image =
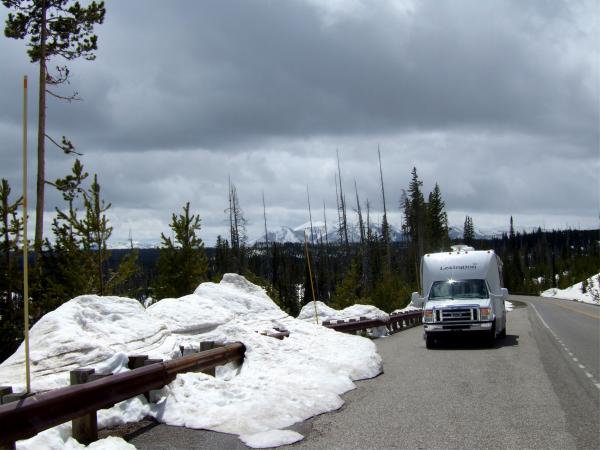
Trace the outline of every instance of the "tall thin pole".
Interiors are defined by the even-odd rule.
[[[31,392],[30,371],[29,346],[29,304],[28,281],[28,246],[27,223],[28,219],[27,208],[27,120],[27,76],[24,76],[23,83],[23,228],[24,226],[23,234],[24,238],[23,247],[23,277],[24,319],[25,364],[26,374],[26,393]]]
[[[304,230],[305,252],[306,252],[307,262],[311,287],[313,302],[315,313],[315,320],[317,325],[319,325],[317,308],[316,301],[315,291],[313,283],[312,270],[311,266],[310,255],[308,247],[308,243],[307,239],[306,230]]]
[[[267,226],[266,209],[264,193],[264,191],[262,191],[263,215],[264,219],[265,243],[265,247],[268,248],[269,244],[268,243],[268,235]]]

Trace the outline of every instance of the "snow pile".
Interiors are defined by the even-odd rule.
[[[32,390],[36,391],[52,389],[69,385],[69,371],[77,368],[94,367],[98,373],[105,373],[119,371],[127,364],[127,354],[147,354],[152,358],[169,359],[176,355],[178,348],[174,338],[165,324],[149,315],[141,304],[133,299],[118,297],[102,297],[94,295],[85,295],[73,299],[42,317],[29,331]],[[24,344],[0,366],[0,384],[6,384],[24,390]]]
[[[409,304],[409,305],[403,308],[394,310],[392,313],[393,314],[403,313],[410,312],[422,312],[423,309],[422,308],[418,308]]]
[[[374,306],[357,304],[353,305],[341,310],[337,310],[320,301],[307,303],[301,310],[299,314],[298,319],[313,323],[315,322],[315,302],[320,325],[325,321],[346,321],[349,319],[358,319],[362,318],[373,319],[386,319],[390,316],[383,311]],[[389,334],[385,326],[381,326],[366,330],[370,337],[383,337]]]
[[[565,289],[552,288],[540,293],[541,297],[547,297],[571,300],[574,300],[587,303],[599,305],[600,303],[600,273],[587,279],[587,288],[585,294],[582,290],[583,282],[577,283]]]
[[[94,367],[98,372],[109,368],[113,371],[126,371],[127,355],[144,353],[157,358],[168,358],[179,352],[179,345],[198,348],[201,342],[209,340],[224,344],[240,340],[247,347],[244,363],[240,368],[230,364],[217,370],[217,378],[200,373],[179,374],[174,382],[159,391],[160,400],[157,405],[148,405],[142,396],[121,403],[110,409],[98,412],[100,424],[113,425],[150,415],[165,423],[237,434],[249,446],[282,445],[297,441],[301,436],[284,428],[315,415],[339,408],[343,403],[340,394],[354,388],[353,380],[377,376],[382,371],[382,361],[371,341],[362,337],[344,334],[288,316],[266,295],[265,291],[238,275],[226,274],[220,284],[204,283],[193,294],[177,299],[165,299],[155,303],[146,310],[135,300],[113,297],[82,296],[72,300],[43,318],[31,330],[33,388],[40,390],[67,384],[69,370],[78,367]],[[71,427],[65,424],[18,443],[20,448],[79,448],[69,435]],[[21,348],[0,367],[0,384],[18,386],[23,377],[23,349]],[[280,341],[259,333],[276,328],[290,330],[290,337]],[[104,448],[118,448],[118,442],[112,439]]]
[[[315,307],[314,303],[316,303],[317,314],[319,318],[319,323],[328,320],[340,320],[345,321],[349,319],[358,319],[361,317],[365,317],[369,319],[384,319],[388,317],[388,314],[376,307],[371,305],[366,305],[356,304],[341,310],[337,310],[320,301],[306,303],[301,310],[297,319],[315,322]]]

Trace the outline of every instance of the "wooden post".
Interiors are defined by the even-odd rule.
[[[128,358],[128,368],[132,370],[144,366],[144,362],[148,359],[148,355],[130,355]]]
[[[215,348],[215,342],[213,341],[202,341],[204,342],[200,342],[200,350],[201,352]],[[210,375],[214,377],[216,374],[216,370],[217,369],[214,368],[210,369],[204,370],[201,372]]]
[[[0,386],[0,405],[3,404],[3,397],[5,396],[13,393],[12,388],[11,386]]]
[[[72,435],[74,439],[83,444],[87,445],[97,440],[98,438],[97,413],[96,410],[84,416],[72,420]],[[76,385],[88,382],[95,372],[95,369],[91,368],[85,369],[86,368],[70,371],[70,385]]]

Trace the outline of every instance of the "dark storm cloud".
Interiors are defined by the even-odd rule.
[[[470,211],[489,218],[519,213],[540,217],[578,217],[590,224],[597,218],[599,129],[597,35],[598,6],[592,2],[534,1],[431,1],[423,2],[312,0],[299,1],[155,2],[139,1],[108,1],[106,22],[97,28],[100,43],[96,62],[72,61],[73,83],[60,91],[77,90],[84,101],[69,103],[48,99],[48,131],[55,138],[65,135],[73,139],[89,172],[98,172],[105,196],[115,205],[115,225],[122,235],[130,227],[157,236],[166,229],[171,214],[188,201],[202,213],[204,228],[213,237],[224,228],[228,176],[236,185],[253,234],[259,234],[262,223],[261,191],[265,191],[270,223],[294,225],[307,221],[306,186],[310,188],[315,216],[321,216],[324,200],[332,221],[335,214],[335,148],[341,151],[345,190],[353,197],[353,183],[356,178],[362,200],[370,199],[375,217],[381,213],[376,148],[381,143],[390,209],[397,215],[401,189],[406,188],[412,166],[417,166],[427,194],[438,181],[453,218]],[[4,78],[15,86],[0,92],[0,162],[3,176],[16,183],[21,161],[12,150],[20,147],[20,78],[25,71],[34,84],[36,67],[28,63],[23,43],[0,38]],[[47,164],[50,180],[64,175],[73,161],[50,149]],[[35,126],[35,101],[30,98],[30,125]],[[51,192],[47,211],[61,200]]]
[[[227,2],[183,2],[184,8],[161,2],[108,2],[106,23],[98,28],[100,47],[96,63],[78,62],[73,69],[74,81],[85,100],[84,105],[54,104],[54,125],[80,140],[109,150],[138,149],[240,147],[268,136],[334,135],[388,133],[403,130],[451,129],[462,126],[491,127],[497,130],[526,130],[589,143],[597,138],[597,106],[583,80],[593,68],[565,63],[560,42],[569,19],[568,8],[552,1],[523,7],[520,2],[449,2],[418,2],[411,13],[399,13],[391,2],[370,2],[356,14],[328,23],[315,5],[304,2],[231,1]]]

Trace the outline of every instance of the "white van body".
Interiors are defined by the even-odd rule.
[[[421,265],[422,295],[413,292],[412,305],[423,308],[423,322],[427,347],[434,347],[435,339],[441,338],[449,334],[459,332],[484,334],[488,344],[492,346],[497,336],[504,337],[506,333],[506,315],[505,302],[509,292],[503,287],[502,274],[502,261],[492,250],[476,251],[469,247],[462,246],[450,252],[427,254],[423,256]]]

